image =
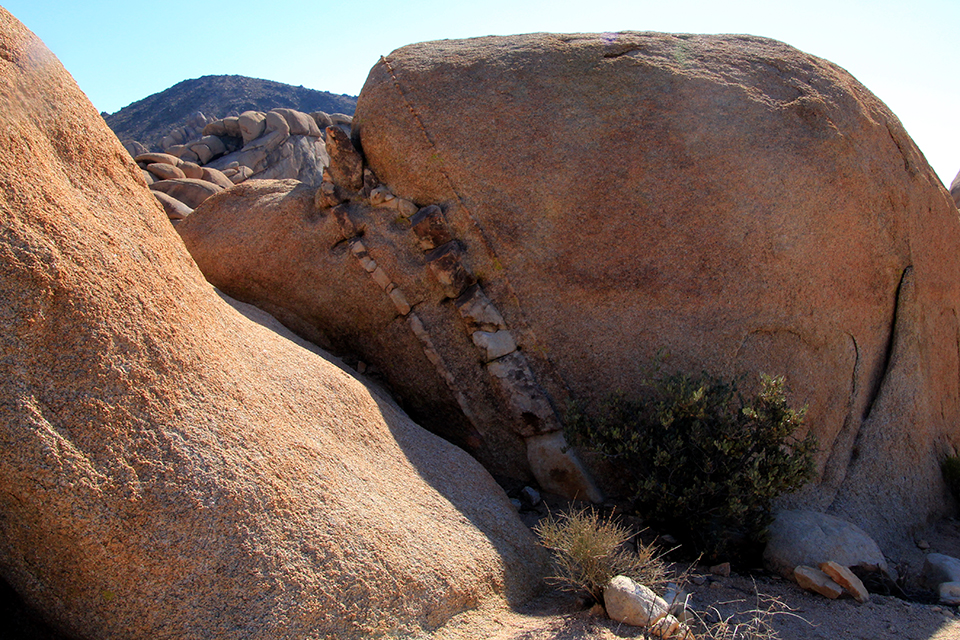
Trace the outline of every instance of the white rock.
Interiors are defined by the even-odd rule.
[[[513,352],[517,350],[517,346],[511,333],[507,329],[494,332],[476,331],[470,335],[475,345],[485,352],[485,360],[488,362]]]
[[[960,582],[960,559],[955,558],[944,554],[934,553],[926,555],[921,575],[924,582],[930,589],[936,589],[941,583],[954,582]]]
[[[634,626],[645,627],[651,626],[668,615],[668,607],[666,602],[646,586],[638,584],[628,577],[620,575],[613,578],[604,589],[603,596],[604,603],[608,616],[613,620]]]
[[[940,584],[938,590],[940,602],[942,604],[953,606],[960,605],[960,582],[945,582]]]

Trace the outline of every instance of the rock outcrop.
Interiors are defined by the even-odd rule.
[[[500,597],[521,598],[538,584],[540,550],[493,479],[466,454],[414,424],[391,401],[341,369],[335,361],[247,320],[220,299],[198,271],[141,179],[139,170],[50,51],[6,11],[0,9],[1,136],[0,152],[0,406],[0,575],[30,604],[71,637],[94,640],[172,637],[286,638],[416,636],[431,630],[459,611]]]
[[[784,374],[820,443],[817,481],[784,504],[839,514],[884,541],[945,510],[947,501],[938,461],[960,445],[960,358],[956,341],[960,300],[960,228],[956,208],[893,114],[843,69],[777,42],[755,37],[621,33],[598,35],[534,35],[427,43],[401,48],[374,66],[358,101],[352,136],[372,172],[361,190],[370,205],[379,180],[393,196],[422,208],[415,218],[372,212],[352,200],[338,211],[332,185],[318,196],[333,218],[352,225],[340,244],[327,245],[325,261],[361,242],[356,255],[383,266],[384,285],[402,290],[419,324],[385,300],[370,302],[381,286],[362,287],[363,265],[336,264],[337,304],[358,312],[346,332],[333,318],[342,312],[312,301],[331,295],[313,265],[292,265],[262,249],[280,238],[258,238],[256,251],[187,243],[210,279],[248,299],[273,310],[306,334],[316,334],[382,371],[415,414],[459,415],[446,429],[494,469],[516,471],[535,438],[556,438],[569,398],[595,402],[614,390],[638,391],[656,354],[669,351],[668,368],[732,375]],[[417,364],[410,332],[429,337],[434,355]],[[594,468],[615,492],[616,465]],[[526,397],[502,389],[502,380],[524,380]],[[318,213],[297,223],[304,230],[329,214]],[[302,292],[264,282],[304,282]],[[460,311],[492,308],[485,321]]]
[[[400,197],[438,205],[464,248],[465,265],[485,275],[484,289],[510,326],[540,383],[561,406],[566,391],[592,401],[617,388],[630,393],[641,385],[645,367],[662,348],[672,355],[667,367],[724,374],[786,374],[796,404],[808,405],[807,423],[820,439],[819,480],[791,503],[843,515],[882,540],[946,510],[947,498],[938,463],[960,445],[960,362],[957,311],[960,306],[960,225],[956,208],[894,114],[844,70],[778,42],[756,37],[623,33],[596,35],[534,35],[418,44],[396,50],[373,68],[358,100],[353,133],[374,173]]]
[[[291,109],[279,108],[266,113],[252,111],[220,120],[206,118],[202,113],[196,114],[198,123],[204,123],[203,130],[176,131],[178,137],[167,136],[162,142],[163,153],[143,152],[134,156],[147,183],[157,196],[171,220],[177,221],[186,217],[209,196],[248,179],[294,179],[313,185],[319,185],[323,180],[323,170],[330,161],[318,123],[325,127],[334,124],[341,135],[349,135],[352,117],[341,114],[329,114],[318,112],[308,115]],[[138,151],[143,146],[129,141],[123,145],[130,151]],[[181,144],[184,135],[197,135]]]
[[[958,174],[950,184],[950,192],[956,205],[960,208],[960,171]]]

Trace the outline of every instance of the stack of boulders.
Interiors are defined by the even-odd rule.
[[[299,295],[303,284],[299,275],[286,282],[271,282],[276,275],[293,273],[297,264],[309,270],[308,283],[329,292],[303,302],[299,308],[309,320],[287,312],[284,304],[264,304],[264,299],[247,299],[277,310],[281,319],[318,343],[329,344],[329,336],[342,334],[367,314],[395,327],[377,334],[394,346],[404,345],[400,362],[384,362],[371,352],[368,360],[387,373],[401,396],[413,398],[415,393],[450,394],[468,419],[474,419],[474,406],[498,407],[501,412],[496,424],[473,422],[475,441],[519,440],[525,459],[509,468],[502,459],[495,469],[503,477],[534,478],[542,489],[555,495],[601,502],[604,496],[563,436],[561,419],[538,383],[525,352],[520,349],[511,327],[487,293],[480,276],[468,267],[466,250],[438,204],[421,205],[393,193],[368,167],[346,133],[335,125],[325,130],[329,162],[319,189],[291,181],[262,181],[210,199],[197,214],[176,228],[207,279],[223,291],[237,291],[258,269],[271,264],[280,245],[290,265],[271,266],[259,281],[262,288]],[[482,399],[458,384],[461,377],[468,377],[481,386]],[[408,248],[416,250],[411,258],[395,258]],[[347,247],[349,251],[332,250],[316,253],[322,247]],[[309,237],[309,248],[290,240]],[[477,443],[456,441],[476,451]],[[400,379],[410,386],[395,386]]]
[[[163,153],[150,153],[136,141],[125,141],[124,145],[142,169],[146,182],[160,201],[171,220],[182,220],[201,202],[214,193],[249,179],[296,179],[311,185],[323,183],[323,170],[329,162],[325,144],[326,128],[330,126],[349,136],[352,118],[348,115],[317,112],[308,115],[292,109],[279,108],[267,112],[249,111],[219,120],[208,119],[199,111],[187,124],[205,124],[200,132],[190,127],[179,127],[163,139]],[[181,142],[194,131],[200,137]]]
[[[210,167],[203,167],[195,163],[181,159],[167,153],[143,153],[134,158],[141,170],[144,178],[154,195],[162,205],[169,219],[175,222],[181,220],[192,213],[195,208],[208,197],[225,189],[231,187],[234,183],[225,173]]]
[[[764,564],[770,570],[796,582],[803,588],[835,600],[846,592],[860,603],[869,601],[869,593],[855,571],[863,575],[876,573],[890,581],[898,579],[895,571],[891,569],[875,541],[860,528],[839,518],[822,513],[800,510],[786,510],[779,512],[770,528],[768,541],[764,554]]]
[[[191,116],[183,126],[172,129],[160,142],[160,146],[163,151],[175,155],[178,148],[188,146],[189,143],[194,142],[202,136],[206,126],[211,122],[215,121],[215,118],[208,117],[198,110]]]

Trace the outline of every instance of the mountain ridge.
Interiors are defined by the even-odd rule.
[[[247,110],[264,111],[282,107],[290,108],[307,113],[319,111],[352,115],[356,105],[356,97],[239,75],[207,75],[199,78],[184,80],[167,89],[134,102],[112,114],[103,114],[104,119],[120,140],[136,140],[150,149],[159,149],[160,140],[175,128],[184,126],[192,115],[199,111],[206,115],[221,118],[242,113]]]

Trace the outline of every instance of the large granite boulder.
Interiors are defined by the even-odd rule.
[[[950,185],[950,192],[956,205],[960,208],[960,171],[957,175],[953,180]]]
[[[638,391],[657,352],[671,353],[666,367],[724,375],[786,374],[796,404],[809,405],[807,424],[819,436],[818,478],[783,505],[835,512],[884,542],[948,506],[938,461],[960,445],[960,358],[957,347],[960,294],[960,226],[955,206],[898,121],[881,102],[841,68],[774,41],[752,37],[623,33],[495,37],[412,45],[393,52],[374,67],[360,96],[352,133],[373,172],[360,193],[376,193],[374,174],[397,199],[441,208],[406,219],[387,208],[378,214],[330,186],[322,195],[315,223],[348,222],[340,241],[326,244],[327,260],[360,242],[357,263],[309,283],[312,265],[295,265],[286,277],[306,283],[303,309],[286,303],[292,292],[264,286],[248,299],[283,308],[298,321],[342,311],[314,302],[333,277],[361,279],[337,292],[337,303],[354,310],[360,297],[401,289],[423,325],[406,322],[418,338],[425,331],[436,354],[427,370],[446,394],[415,394],[410,404],[464,414],[471,427],[459,434],[481,460],[520,461],[532,437],[556,432],[568,397],[594,401],[614,390]],[[358,309],[351,332],[326,337],[364,358],[375,358],[395,386],[414,361],[408,337],[391,344],[385,336],[401,333],[404,310],[382,296],[380,315]],[[482,330],[487,346],[498,331],[520,360],[504,368],[476,349],[479,324],[461,310],[489,304],[497,314]],[[215,267],[236,277],[282,267],[285,258],[259,249],[244,261]],[[359,289],[367,256],[389,273],[378,292]],[[519,379],[541,396],[522,398],[497,386]],[[217,249],[197,261],[210,276]],[[474,282],[481,287],[481,302],[464,300]],[[607,481],[617,478],[616,467],[596,469]]]
[[[417,426],[389,399],[343,370],[337,363],[241,316],[206,283],[139,175],[140,171],[53,55],[5,10],[0,9],[0,120],[4,132],[0,144],[0,414],[0,575],[25,601],[71,637],[82,639],[371,637],[380,635],[415,636],[434,628],[459,611],[501,598],[520,599],[538,585],[540,550],[490,476],[465,453]]]
[[[370,167],[397,195],[421,204],[438,203],[463,247],[463,264],[485,277],[484,289],[499,308],[545,389],[567,388],[578,398],[594,400],[616,389],[636,391],[659,349],[673,355],[667,367],[720,374],[786,374],[796,404],[809,404],[807,423],[819,438],[818,479],[791,504],[839,514],[881,539],[944,511],[949,503],[939,469],[940,459],[960,446],[960,358],[958,352],[960,293],[960,225],[955,205],[897,119],[879,100],[841,68],[780,43],[757,37],[620,33],[496,37],[409,45],[386,56],[372,69],[359,99],[352,131]]]

